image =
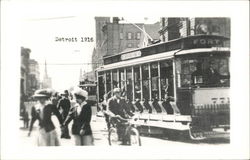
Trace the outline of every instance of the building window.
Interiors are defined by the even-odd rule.
[[[131,43],[128,43],[127,46],[128,48],[132,48],[133,47]]]
[[[213,25],[212,28],[212,34],[215,35],[219,35],[220,33],[220,26],[216,25]]]
[[[122,41],[123,37],[123,33],[120,33],[120,38]]]
[[[133,33],[129,32],[127,34],[127,39],[130,39],[128,40],[132,39],[132,34]]]
[[[140,40],[141,36],[141,32],[137,32],[136,35],[136,39],[139,40]]]

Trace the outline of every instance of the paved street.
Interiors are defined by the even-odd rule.
[[[229,140],[220,138],[221,139],[208,140],[204,141],[196,142],[189,140],[170,140],[166,138],[161,138],[145,136],[141,136],[142,146],[152,146],[153,143],[155,145],[154,146],[175,145],[179,145],[183,146],[183,145],[187,146],[214,145],[221,145],[221,146],[225,145],[229,145]],[[105,121],[103,117],[100,117],[92,116],[92,122],[91,124],[93,132],[94,140],[94,145],[99,146],[108,146],[108,135]],[[20,128],[20,130],[21,142],[23,146],[34,146],[37,144],[35,143],[36,137],[36,133],[38,122],[36,122],[33,129],[31,137],[27,137],[28,131],[29,130]],[[74,139],[73,137],[70,139],[60,139],[61,141],[61,145],[64,146],[74,146]],[[56,117],[54,116],[51,118],[56,126],[56,129],[59,136],[60,136],[60,132],[59,123]],[[69,125],[69,129],[71,129],[72,121]],[[20,121],[20,126],[22,126],[22,121]]]

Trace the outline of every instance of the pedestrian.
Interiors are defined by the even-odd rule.
[[[72,131],[73,136],[74,134],[75,141],[75,145],[80,146],[89,145],[93,145],[93,138],[92,131],[90,123],[92,114],[91,107],[86,101],[88,97],[88,92],[79,88],[74,92],[74,95],[77,103],[71,109],[65,121],[64,122],[63,128],[66,127],[67,127],[71,120],[73,120]]]
[[[102,109],[105,119],[107,126],[108,131],[110,128],[109,114],[107,105],[108,101],[107,103],[108,99],[108,95],[106,94],[105,93],[103,97],[104,99],[102,103],[101,102]]]
[[[29,120],[30,122],[29,114],[26,108],[24,108],[24,112],[23,115],[24,113],[23,118],[24,124],[24,128],[28,129],[29,127]]]
[[[51,100],[52,104],[53,104],[57,106],[60,99],[59,94],[58,96],[58,92],[54,92],[56,93],[53,93]]]
[[[61,94],[62,98],[59,100],[58,105],[58,109],[60,112],[63,119],[63,121],[65,121],[68,115],[69,111],[71,107],[71,103],[68,97],[69,97],[69,95],[68,90],[65,90],[64,93]],[[72,137],[70,137],[68,128],[66,128],[68,127],[64,128],[64,130],[61,135],[61,139],[62,138],[70,139]]]
[[[205,69],[204,74],[205,83],[211,86],[217,86],[220,82],[221,76],[217,69],[217,64],[214,60],[210,60],[212,61],[209,61],[209,65],[208,68]]]
[[[35,106],[32,107],[32,109],[31,113],[32,117],[29,131],[28,136],[30,136],[32,131],[34,122],[37,120],[39,121],[39,127],[37,141],[37,145],[40,146],[59,146],[60,144],[55,127],[51,119],[52,113],[57,116],[58,120],[62,126],[63,121],[61,116],[55,105],[53,105],[49,99],[51,97],[51,93],[49,91],[45,89],[40,89],[42,90],[37,90],[33,96],[38,102]]]
[[[29,120],[29,115],[26,107],[23,101],[21,99],[20,103],[21,109],[21,116],[23,121],[24,127],[25,129],[29,128],[29,122],[30,118]]]

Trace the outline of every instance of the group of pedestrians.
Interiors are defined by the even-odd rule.
[[[91,128],[90,124],[92,112],[91,114],[91,107],[86,101],[88,97],[88,92],[79,88],[78,88],[73,91],[76,103],[71,107],[71,102],[69,98],[68,99],[69,93],[66,89],[63,94],[61,94],[62,98],[59,100],[55,94],[52,98],[52,92],[46,89],[37,90],[33,96],[37,101],[38,103],[32,107],[31,114],[31,121],[28,136],[30,136],[33,128],[33,125],[37,119],[39,123],[39,127],[37,135],[37,146],[60,146],[60,141],[51,118],[54,114],[59,121],[61,130],[61,138],[71,139],[68,128],[68,124],[73,120],[72,130],[72,134],[75,140],[75,145],[93,145],[93,137]]]
[[[46,89],[41,89],[36,91],[33,97],[38,102],[31,108],[31,119],[29,131],[28,136],[30,136],[32,132],[33,126],[36,120],[38,120],[39,128],[37,132],[37,146],[60,146],[60,140],[58,135],[56,131],[56,128],[52,120],[52,115],[56,116],[60,124],[61,132],[60,138],[72,139],[71,138],[68,127],[69,123],[73,120],[72,128],[71,131],[75,141],[75,145],[93,145],[94,140],[90,123],[92,114],[91,105],[87,103],[88,92],[79,88],[78,88],[73,91],[74,101],[69,98],[69,93],[66,89],[62,94],[58,95],[57,93],[52,94],[50,90]],[[113,96],[108,99],[107,96],[104,96],[103,109],[108,128],[110,128],[110,117],[116,117],[117,126],[119,139],[121,139],[124,135],[124,126],[121,119],[127,119],[133,115],[128,106],[125,100],[121,95],[121,89],[116,87],[113,91]]]

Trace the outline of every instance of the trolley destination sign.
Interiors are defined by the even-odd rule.
[[[203,38],[199,39],[197,38],[193,40],[193,44],[196,45],[208,45],[206,44],[211,45],[217,45],[221,44],[221,40],[217,39],[205,39]]]
[[[139,57],[141,56],[141,51],[134,51],[136,52],[132,52],[124,54],[121,55],[121,60],[125,60]]]
[[[105,65],[118,62],[127,60],[135,58],[142,57],[165,52],[179,49],[186,50],[184,49],[203,48],[224,47],[225,47],[225,42],[229,40],[230,39],[225,37],[214,35],[194,35],[196,36],[191,36],[170,41],[153,45],[147,47],[135,49],[135,50],[120,53],[115,55],[104,57],[104,63]]]

